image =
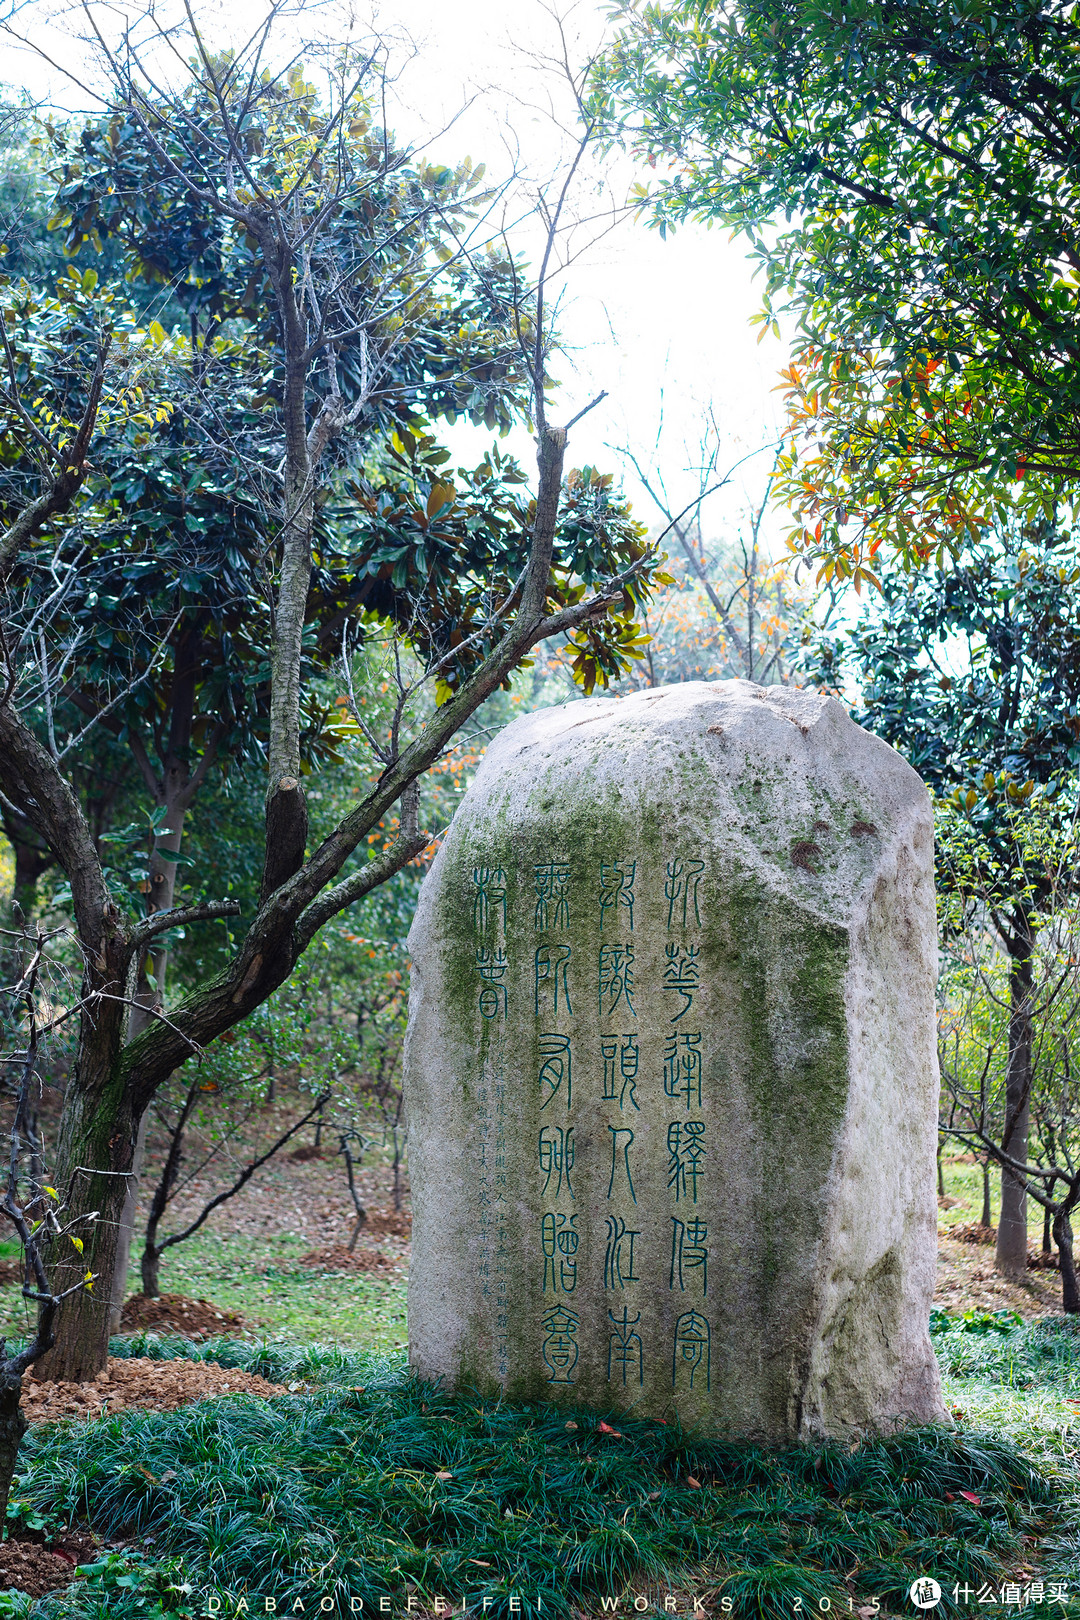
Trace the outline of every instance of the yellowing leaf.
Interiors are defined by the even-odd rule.
[[[436,484],[432,486],[428,498],[426,508],[428,518],[430,519],[446,506],[452,503],[457,493],[452,486],[445,484]]]
[[[78,1252],[82,1254],[84,1247],[82,1240],[75,1237],[71,1237],[71,1241]]]
[[[167,335],[161,324],[156,320],[151,322],[148,329],[151,337],[155,344],[162,346],[167,340]]]

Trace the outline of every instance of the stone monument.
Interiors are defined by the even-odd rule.
[[[727,682],[688,684],[548,708],[514,721],[492,744],[424,883],[410,940],[413,976],[405,1065],[414,1219],[408,1322],[412,1366],[445,1385],[679,1419],[708,1433],[780,1442],[946,1419],[927,1328],[936,1259],[936,940],[930,800],[918,776],[888,745],[857,727],[839,703],[810,690]]]

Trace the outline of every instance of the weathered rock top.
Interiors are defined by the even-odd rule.
[[[607,806],[618,806],[621,813],[649,815],[662,780],[670,792],[684,792],[680,813],[697,824],[708,819],[715,834],[764,881],[788,886],[794,877],[801,902],[841,923],[848,919],[852,884],[871,869],[865,842],[910,829],[914,818],[932,838],[932,813],[922,779],[892,747],[857,725],[839,702],[817,691],[781,686],[763,687],[743,680],[688,682],[613,698],[581,699],[519,717],[490,744],[458,817],[465,820],[482,804],[485,818],[502,815],[509,833],[542,812],[557,820],[571,805],[586,818],[592,810],[596,829]]]

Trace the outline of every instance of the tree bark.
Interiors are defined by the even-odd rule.
[[[1080,1294],[1073,1254],[1073,1235],[1068,1212],[1063,1208],[1057,1211],[1053,1222],[1054,1238],[1058,1247],[1062,1289],[1062,1309],[1067,1314],[1080,1313]]]
[[[136,1130],[128,1088],[118,1081],[118,1052],[113,1056],[111,1084],[83,1090],[75,1080],[69,1089],[57,1148],[55,1178],[65,1202],[64,1220],[96,1213],[96,1219],[79,1226],[83,1248],[79,1253],[67,1237],[53,1243],[49,1259],[54,1291],[61,1292],[92,1272],[95,1284],[67,1298],[59,1317],[56,1341],[38,1363],[40,1378],[84,1382],[105,1368],[108,1349],[109,1285],[113,1276],[120,1219],[133,1157]],[[103,1034],[88,1018],[84,1022],[90,1036]],[[84,1061],[89,1040],[80,1041],[80,1061]]]
[[[141,1257],[141,1275],[143,1296],[148,1299],[157,1298],[160,1292],[160,1269],[161,1251],[147,1243]]]
[[[149,917],[174,908],[178,865],[174,857],[180,854],[187,812],[216,748],[210,742],[194,778],[188,765],[196,703],[198,663],[203,643],[198,626],[179,636],[174,648],[174,667],[170,690],[169,732],[161,777],[157,780],[144,752],[139,761],[156,808],[165,810],[164,822],[155,835],[148,876],[149,886],[145,914]],[[131,1170],[120,1220],[110,1292],[109,1332],[118,1332],[126,1289],[145,1152],[147,1121],[145,1109],[138,1120]],[[141,951],[136,970],[136,988],[128,1024],[128,1041],[142,1034],[163,1010],[169,951],[161,942]]]
[[[982,1200],[981,1225],[985,1228],[992,1227],[991,1188],[989,1161],[985,1159],[982,1166]]]
[[[157,1234],[179,1172],[182,1158],[185,1127],[197,1101],[198,1088],[197,1081],[189,1089],[171,1137],[168,1154],[150,1206],[141,1261],[142,1292],[146,1298],[156,1298],[159,1292],[160,1263],[163,1250],[157,1243]]]
[[[0,1534],[5,1526],[7,1506],[21,1442],[28,1426],[27,1421],[20,1408],[22,1385],[21,1375],[9,1372],[0,1376]]]
[[[1027,1155],[1032,1058],[1032,954],[1035,934],[1026,915],[1020,917],[1011,940],[1008,1060],[1006,1083],[1006,1116],[1001,1148],[1013,1159],[1025,1163]],[[1027,1195],[1022,1179],[1006,1166],[1001,1167],[1001,1207],[998,1226],[995,1265],[999,1273],[1016,1278],[1027,1274]]]

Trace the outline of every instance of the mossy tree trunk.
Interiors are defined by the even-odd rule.
[[[1028,916],[1021,912],[1008,939],[1010,954],[1010,1001],[1005,1120],[1001,1148],[1012,1159],[1024,1164],[1027,1157],[1033,1042],[1032,1018],[1034,929]],[[1001,1203],[996,1246],[996,1269],[1006,1275],[1018,1278],[1027,1272],[1027,1194],[1023,1178],[1004,1165],[1001,1174]]]
[[[0,1535],[6,1522],[6,1512],[21,1442],[28,1426],[27,1421],[20,1408],[22,1384],[21,1374],[6,1372],[0,1375]]]
[[[174,669],[169,691],[169,724],[159,775],[146,749],[137,737],[129,739],[155,809],[163,814],[154,835],[149,871],[146,916],[151,918],[174,908],[178,867],[186,817],[216,757],[222,728],[212,731],[194,772],[188,768],[197,697],[198,669],[202,651],[202,634],[198,627],[181,635],[174,648]],[[148,1116],[145,1109],[137,1126],[110,1281],[110,1331],[118,1331],[128,1272],[144,1159]],[[164,1010],[169,951],[161,941],[150,941],[138,957],[127,1034],[130,1041],[143,1034]]]

